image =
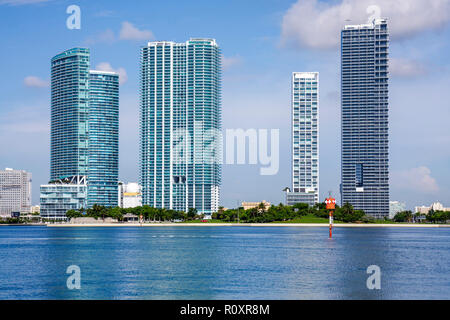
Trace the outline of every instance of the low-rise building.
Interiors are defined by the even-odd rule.
[[[262,203],[264,206],[265,210],[267,210],[270,208],[271,204],[271,203],[264,200],[263,200],[260,202],[242,202],[241,205],[243,208],[245,210],[253,208],[258,208],[261,204]]]
[[[66,212],[69,210],[77,210],[87,208],[87,185],[85,176],[74,176],[49,182],[49,184],[40,186],[40,214],[43,219],[47,219],[66,220]]]
[[[29,213],[31,208],[31,192],[32,174],[23,170],[15,170],[7,167],[5,170],[0,170],[0,216],[7,217],[11,216],[12,212]]]
[[[32,206],[31,209],[31,213],[34,214],[40,214],[40,206],[38,205],[34,205],[36,206]]]
[[[445,207],[439,202],[435,202],[429,206],[416,206],[415,209],[415,213],[423,214],[424,215],[428,214],[431,209],[434,211],[445,211],[450,212],[450,208]]]
[[[142,206],[142,186],[137,183],[133,183],[133,182],[125,184],[120,182],[118,186],[118,201],[119,207],[124,208],[132,208]]]
[[[398,212],[401,212],[406,210],[406,205],[404,202],[394,201],[390,201],[389,204],[389,218],[392,219],[393,219]]]

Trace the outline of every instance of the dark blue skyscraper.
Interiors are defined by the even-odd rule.
[[[386,19],[375,19],[372,23],[359,25],[346,25],[341,33],[341,100],[342,142],[341,149],[341,196],[342,204],[347,202],[371,216],[379,218],[389,215],[388,146],[388,53],[389,37]]]

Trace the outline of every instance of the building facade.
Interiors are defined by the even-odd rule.
[[[40,186],[40,213],[41,217],[47,219],[62,220],[66,220],[66,212],[69,210],[79,210],[87,208],[87,180],[85,176],[71,176],[73,177],[55,180],[50,184]]]
[[[245,210],[246,210],[254,208],[258,208],[262,205],[261,204],[264,206],[264,210],[266,210],[266,211],[271,207],[271,203],[264,200],[260,201],[262,202],[243,202],[241,203],[241,207]]]
[[[342,204],[347,202],[353,205],[355,209],[362,210],[368,215],[378,218],[382,218],[389,215],[388,140],[388,58],[389,35],[386,19],[375,19],[372,24],[348,25],[344,27],[341,33],[341,176],[341,198]]]
[[[131,183],[125,184],[120,182],[118,188],[118,199],[119,207],[124,208],[133,208],[137,207],[142,206],[142,186],[137,183]]]
[[[319,76],[318,72],[294,72],[292,75],[291,115],[292,119],[291,137],[292,141],[292,156],[291,160],[292,170],[292,188],[288,188],[288,192],[286,192],[286,201],[288,205],[293,205],[297,203],[306,203],[312,206],[319,201]]]
[[[219,192],[221,177],[221,145],[217,138],[221,128],[221,108],[220,81],[221,71],[219,47],[214,39],[191,39],[183,44],[168,41],[150,42],[141,51],[141,108],[140,179],[142,187],[143,204],[153,207],[187,211],[191,208],[196,208],[199,212],[208,216],[217,211],[219,202]]]
[[[74,48],[65,51],[57,55],[51,59],[51,129],[50,180],[60,179],[65,177],[81,175],[86,176],[88,171],[89,135],[88,137],[89,97],[89,76],[90,56],[89,49],[85,48]]]
[[[117,206],[118,161],[119,109],[119,81],[117,73],[90,70],[90,51],[86,48],[72,48],[57,55],[51,59],[51,149],[50,184],[41,186],[41,209],[44,216],[66,215],[63,209],[78,209],[90,207],[97,204],[109,207]],[[87,194],[83,196],[85,187]],[[57,201],[58,196],[63,197]],[[54,184],[56,188],[50,188]]]
[[[439,202],[435,202],[429,206],[416,206],[414,210],[415,213],[418,213],[426,215],[427,214],[432,210],[435,211],[439,211],[450,212],[450,207],[447,208],[443,206],[443,204]]]
[[[91,70],[89,76],[89,131],[88,176],[88,206],[91,207],[95,204],[111,207],[117,206],[117,195],[119,151],[119,77],[117,73]]]
[[[406,210],[406,205],[404,202],[394,201],[390,201],[389,204],[389,219],[393,219],[397,213],[401,212]]]
[[[5,217],[11,217],[12,212],[27,213],[31,212],[31,192],[32,174],[23,170],[15,170],[7,167],[5,170],[0,170],[0,216]]]

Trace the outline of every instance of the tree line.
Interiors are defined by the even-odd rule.
[[[280,221],[287,221],[302,217],[303,216],[313,216],[321,218],[329,218],[329,213],[324,203],[318,203],[313,206],[303,203],[298,203],[292,206],[284,205],[281,203],[278,205],[273,205],[266,209],[265,205],[262,202],[258,207],[245,210],[243,208],[235,209],[230,209],[224,210],[222,206],[218,212],[213,214],[211,218],[227,222],[233,222],[239,220],[241,222],[258,223],[262,223]],[[335,220],[343,222],[354,222],[358,221],[365,222],[372,222],[374,219],[365,215],[364,211],[360,210],[355,210],[351,204],[347,203],[340,207],[337,205],[333,215]]]
[[[423,220],[427,222],[436,223],[445,223],[450,220],[450,211],[435,211],[432,209],[425,215],[418,213],[413,213],[409,210],[399,212],[394,216],[393,221],[398,222],[413,222]]]
[[[123,221],[126,214],[130,213],[138,217],[142,216],[142,218],[148,221],[178,221],[195,220],[204,218],[204,214],[198,214],[197,210],[191,207],[187,212],[161,208],[154,208],[147,205],[131,208],[109,207],[95,204],[90,208],[86,209],[82,208],[78,210],[68,210],[66,214],[66,218],[91,217],[97,219],[113,218],[119,221]]]
[[[244,210],[242,207],[230,209],[219,208],[218,212],[212,214],[212,219],[218,220],[224,222],[263,223],[292,220],[306,216],[312,216],[320,218],[329,218],[329,213],[324,203],[318,203],[313,206],[303,203],[298,203],[292,206],[280,204],[271,206],[267,208],[262,202],[257,207]],[[161,208],[154,208],[147,205],[132,208],[108,207],[94,204],[92,208],[75,210],[69,210],[66,214],[67,218],[86,217],[92,217],[96,219],[104,219],[109,217],[123,222],[125,214],[132,214],[137,217],[141,217],[147,221],[182,221],[199,220],[204,218],[204,214],[198,214],[197,209],[191,208],[187,212]],[[333,215],[335,222],[362,222],[367,223],[376,222],[375,218],[365,215],[364,210],[355,210],[351,204],[346,203],[341,207],[337,205]],[[438,211],[431,210],[424,218],[419,214],[414,214],[410,211],[404,211],[397,213],[392,220],[395,222],[412,222],[417,221],[421,218],[427,222],[438,223],[445,223],[450,220],[450,212]],[[389,220],[386,216],[385,220]]]
[[[281,204],[277,205],[273,205],[266,209],[265,205],[262,202],[258,207],[245,210],[242,207],[233,209],[224,210],[221,206],[217,212],[212,214],[212,219],[227,222],[234,222],[263,223],[279,221],[287,221],[306,216],[313,216],[321,218],[328,218],[329,214],[324,203],[318,203],[313,206],[309,206],[308,204],[300,203],[290,206]],[[204,219],[204,214],[198,214],[197,209],[191,208],[187,212],[160,208],[154,208],[147,205],[133,208],[107,207],[95,204],[90,209],[69,210],[66,214],[67,218],[90,217],[97,219],[113,218],[123,222],[125,214],[130,213],[137,217],[142,216],[145,221],[183,221]],[[337,205],[334,214],[334,220],[344,222],[371,222],[373,218],[366,216],[362,210],[355,210],[350,204],[346,203],[342,208]]]

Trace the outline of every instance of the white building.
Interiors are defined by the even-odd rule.
[[[36,206],[32,206],[31,209],[31,213],[34,214],[32,213],[37,214],[35,213],[39,214],[40,214],[40,205],[34,205]]]
[[[297,203],[306,203],[312,206],[319,201],[319,72],[294,72],[292,75],[292,95],[291,99],[292,135],[292,188],[288,188],[286,194],[286,201],[288,205],[293,205]]]
[[[406,204],[402,202],[396,201],[390,201],[389,204],[389,218],[392,219],[393,219],[398,212],[405,211],[406,209]]]
[[[132,183],[124,184],[120,182],[118,188],[118,201],[119,207],[124,208],[132,208],[142,206],[142,186],[137,183]]]
[[[450,208],[447,208],[443,206],[440,202],[435,202],[430,206],[416,206],[414,212],[415,210],[415,213],[425,214],[426,216],[431,209],[434,211],[450,211]]]
[[[52,181],[49,184],[40,186],[40,214],[42,218],[62,220],[66,220],[66,214],[68,210],[74,210],[85,209],[87,206],[87,185],[85,176],[74,176]]]
[[[14,170],[10,168],[6,168],[5,170],[0,170],[0,216],[6,217],[10,217],[12,212],[29,213],[31,209],[31,190],[32,174],[23,170]]]

